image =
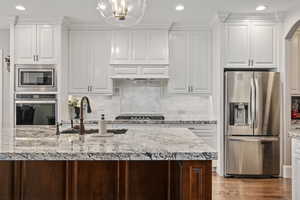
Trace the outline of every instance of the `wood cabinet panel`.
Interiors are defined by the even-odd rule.
[[[212,185],[211,161],[14,161],[10,162],[0,162],[0,200],[67,200],[154,200],[211,200]]]
[[[15,169],[15,162],[11,161],[1,161],[0,164],[0,199],[3,200],[12,200],[18,198],[16,197],[17,193],[17,186],[15,186],[15,182],[16,180],[14,179]]]
[[[126,162],[127,166],[126,171],[126,184],[127,190],[126,199],[135,200],[164,200],[168,199],[169,194],[168,190],[169,184],[169,163],[162,161],[163,162],[155,161],[143,161],[145,162],[140,161],[136,162],[134,161],[132,162]]]
[[[67,162],[62,162],[64,161],[59,162],[55,161],[56,162],[46,161],[22,161],[21,166],[21,175],[20,179],[21,189],[21,200],[41,200],[39,199],[47,200],[63,200],[67,199],[67,191],[68,183],[67,179],[68,175],[67,169]]]
[[[197,161],[187,161],[183,163],[182,176],[182,180],[183,200],[211,200],[212,198],[212,169],[211,162],[205,162],[205,163]]]
[[[74,192],[73,190],[74,199],[81,200],[118,200],[118,162],[112,161],[78,161],[73,164],[73,174],[72,172],[73,180],[73,186]]]

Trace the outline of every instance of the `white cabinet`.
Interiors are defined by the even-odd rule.
[[[278,55],[278,49],[277,45],[278,43],[277,28],[277,24],[267,23],[249,22],[247,23],[230,23],[226,24],[225,39],[225,46],[226,68],[276,68],[278,64]]]
[[[300,192],[299,188],[300,182],[300,138],[294,138],[292,141],[292,162],[293,167],[292,168],[292,180],[293,188],[292,186],[293,194],[293,200],[300,200]]]
[[[170,73],[169,88],[169,93],[191,93],[189,94],[198,93],[210,93],[211,89],[211,46],[210,31],[171,31],[170,34],[170,65],[169,69]]]
[[[55,26],[49,25],[16,25],[15,30],[15,36],[14,40],[15,46],[15,63],[18,64],[56,64],[57,60],[56,61],[55,40]]]
[[[111,61],[110,63],[114,65],[122,65],[139,64],[162,65],[169,65],[168,42],[168,31],[140,30],[136,30],[134,31],[114,31],[112,38]]]
[[[289,61],[288,66],[289,66],[288,69],[289,79],[288,77],[290,93],[293,94],[300,94],[300,50],[300,32],[297,32],[291,40],[290,43],[290,48],[289,53],[290,51],[290,56],[288,60]]]
[[[84,93],[103,94],[112,94],[112,81],[109,77],[110,72],[109,70],[110,44],[111,36],[110,32],[106,31],[71,31],[70,36],[70,55],[69,74],[68,72],[69,80],[69,93],[76,94]]]

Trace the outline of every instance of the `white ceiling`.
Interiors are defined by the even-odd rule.
[[[300,0],[148,0],[148,5],[145,16],[142,23],[147,24],[164,24],[174,22],[181,24],[195,24],[204,25],[209,23],[210,21],[218,11],[243,12],[256,12],[255,7],[260,4],[268,5],[269,8],[267,12],[284,11],[289,9],[296,5],[300,4]],[[7,16],[17,15],[31,17],[52,17],[67,16],[73,21],[77,22],[98,23],[104,23],[100,15],[95,8],[96,8],[97,0],[0,0],[0,26],[8,25]],[[184,4],[186,10],[179,12],[174,10],[175,5],[179,3]],[[16,11],[15,6],[20,3],[26,7],[26,11]]]

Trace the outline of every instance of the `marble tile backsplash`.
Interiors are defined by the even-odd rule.
[[[86,119],[99,119],[103,112],[108,120],[112,120],[117,116],[123,113],[159,113],[164,115],[167,120],[215,120],[213,106],[213,97],[209,95],[178,95],[164,94],[164,86],[158,85],[156,83],[142,82],[135,83],[124,82],[116,84],[120,89],[121,93],[116,96],[111,96],[91,95],[89,96],[93,113],[84,115]]]

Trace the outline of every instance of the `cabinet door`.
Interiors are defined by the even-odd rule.
[[[67,178],[66,180],[67,172],[67,163],[63,161],[54,161],[56,162],[50,161],[22,161],[21,170],[21,200],[37,200],[41,199],[46,200],[65,200],[67,195]]]
[[[132,34],[132,54],[133,63],[137,64],[146,63],[148,58],[147,53],[148,55],[148,45],[147,43],[148,39],[148,35],[147,31],[133,31]]]
[[[36,55],[36,25],[17,25],[15,28],[15,42],[14,40],[15,46],[15,63],[18,64],[34,64],[34,55]]]
[[[38,63],[41,64],[56,64],[55,45],[55,27],[51,25],[37,25],[37,49]]]
[[[170,33],[170,64],[169,71],[170,75],[169,84],[169,92],[174,93],[187,93],[188,91],[188,62],[187,41],[187,36],[186,32],[182,31],[174,31]]]
[[[88,87],[90,82],[89,77],[90,54],[89,44],[88,33],[84,31],[72,31],[70,34],[70,49],[69,72],[69,92],[72,93],[87,93],[88,91]]]
[[[168,32],[166,31],[149,31],[148,52],[149,65],[150,64],[169,64],[169,57],[168,38]]]
[[[112,81],[109,76],[110,76],[110,66],[109,61],[110,63],[109,56],[110,58],[111,40],[111,36],[110,32],[104,31],[96,31],[88,33],[90,41],[89,44],[91,53],[90,62],[90,71],[89,78],[91,82],[90,85],[92,86],[91,91],[93,93],[112,94]]]
[[[17,183],[17,182],[14,181],[16,173],[15,170],[15,165],[13,161],[1,161],[0,164],[0,186],[1,184],[0,191],[0,199],[3,200],[8,200],[17,199],[19,186],[18,188]]]
[[[272,24],[252,23],[251,30],[251,58],[253,61],[253,67],[258,68],[275,68],[277,64],[277,41],[276,25]]]
[[[211,84],[211,78],[210,45],[210,35],[208,31],[197,31],[193,32],[190,32],[189,37],[189,54],[190,80],[190,84],[192,87],[192,92],[195,93],[208,93],[210,92]]]
[[[249,66],[250,52],[250,27],[248,23],[236,23],[232,24],[227,24],[226,27],[226,40],[225,38],[226,44],[225,52],[226,54],[226,67],[229,68],[247,68],[251,66]]]
[[[131,48],[131,32],[127,31],[114,31],[113,33],[112,40],[111,59],[111,64],[131,64],[131,55],[132,57]]]
[[[300,94],[300,84],[298,76],[299,78],[300,76],[300,61],[299,57],[300,53],[300,33],[298,33],[291,39],[290,46],[290,52],[289,65],[288,70],[289,76],[288,81],[289,79],[289,88],[291,93],[294,94]]]

